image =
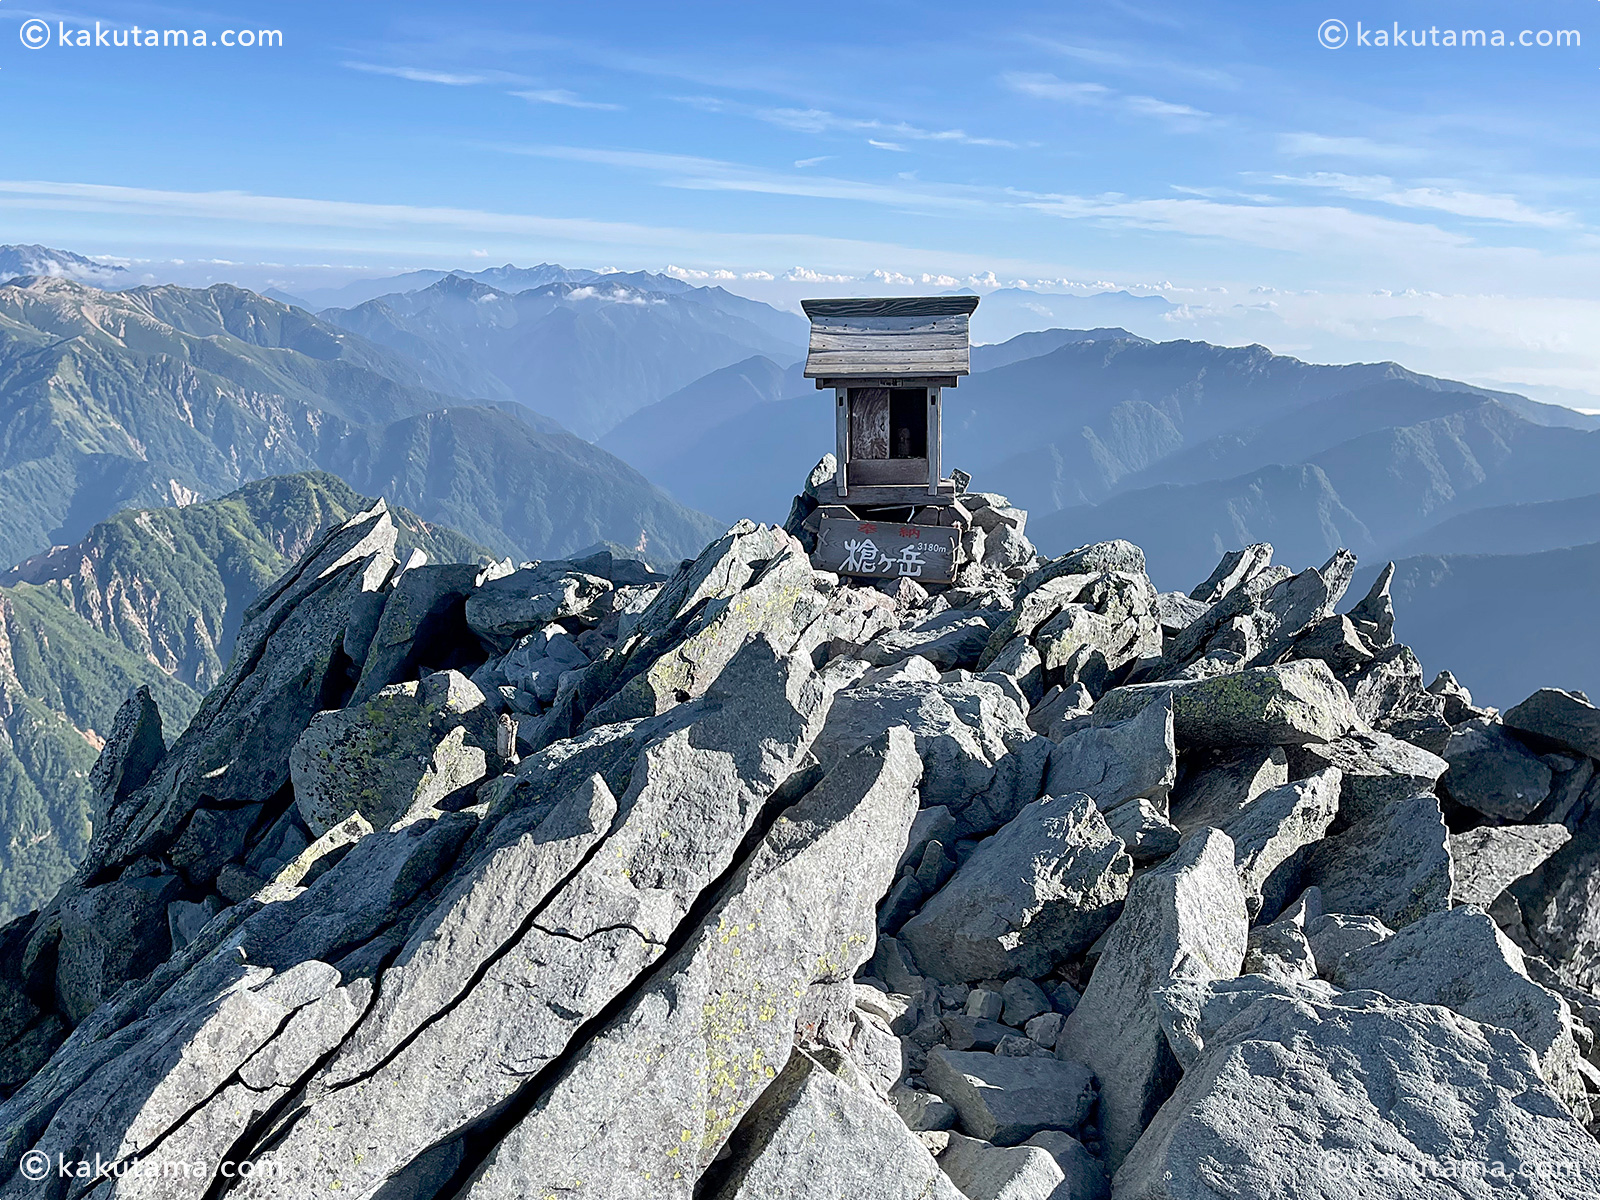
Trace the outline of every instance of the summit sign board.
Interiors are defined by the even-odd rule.
[[[869,520],[830,518],[822,518],[813,563],[817,568],[853,577],[875,579],[909,578],[920,583],[947,583],[954,582],[959,531],[954,528]]]

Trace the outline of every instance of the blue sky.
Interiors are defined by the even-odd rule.
[[[1315,3],[859,3],[849,6],[629,3],[241,3],[224,6],[0,0],[0,242],[38,242],[126,260],[151,277],[319,287],[359,272],[548,261],[596,267],[668,268],[788,305],[805,293],[922,290],[978,279],[1090,294],[1109,285],[1166,296],[1174,306],[1147,335],[1261,342],[1313,358],[1389,357],[1461,377],[1600,391],[1600,206],[1596,176],[1600,2],[1417,3],[1319,0]],[[282,48],[61,48],[57,35],[98,22],[109,29],[281,30]],[[1580,47],[1357,46],[1357,32],[1399,27],[1409,43],[1415,30],[1579,31]],[[1317,35],[1330,17],[1346,23],[1348,44],[1326,50]],[[21,42],[25,21],[45,21],[51,43],[35,51]]]

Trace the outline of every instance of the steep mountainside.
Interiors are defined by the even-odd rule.
[[[325,319],[424,363],[460,395],[515,400],[587,437],[601,436],[629,415],[709,373],[758,354],[786,363],[802,356],[807,332],[803,319],[713,288],[698,288],[653,276],[607,275],[586,283],[556,283],[511,294],[466,277],[451,275],[420,291],[386,296],[346,310],[327,310]]]
[[[373,504],[331,474],[312,473],[258,481],[214,502],[123,513],[94,527],[80,543],[39,557],[0,579],[0,819],[0,921],[43,901],[81,858],[88,842],[88,772],[117,709],[132,687],[150,686],[160,703],[169,736],[179,733],[205,693],[221,676],[247,608],[260,591],[306,551],[320,533]],[[391,513],[402,558],[419,548],[434,562],[481,562],[487,551],[466,538],[396,507]]]
[[[667,397],[632,414],[597,441],[599,445],[639,469],[648,479],[665,480],[708,428],[738,419],[749,412],[759,421],[758,405],[815,392],[813,382],[802,378],[800,362],[786,368],[768,358],[757,356],[710,373]]]
[[[52,545],[71,543],[113,512],[223,495],[250,480],[355,462],[363,477],[346,476],[359,489],[367,478],[382,480],[389,494],[429,519],[445,521],[451,497],[464,489],[510,490],[512,479],[459,479],[448,473],[462,463],[445,455],[418,461],[414,419],[426,413],[434,439],[494,442],[538,455],[543,489],[560,496],[584,543],[602,539],[633,545],[643,533],[664,556],[682,555],[704,540],[706,520],[674,504],[624,464],[538,416],[463,407],[460,400],[433,389],[438,379],[424,367],[298,310],[224,284],[201,291],[166,286],[108,293],[60,279],[31,279],[0,288],[0,507],[9,517],[0,530],[0,564],[15,563]],[[571,549],[555,522],[512,513],[506,526],[479,521],[472,535],[498,552],[533,558]],[[431,463],[437,473],[424,478],[419,469]]]
[[[1505,709],[1539,686],[1549,684],[1600,696],[1600,541],[1534,553],[1456,554],[1418,556],[1398,560],[1392,588],[1398,610],[1403,614],[1411,643],[1425,666],[1434,669],[1450,667],[1479,700]]]
[[[1600,537],[1600,492],[1570,499],[1489,507],[1452,517],[1404,542],[1396,551],[1401,555],[1515,555],[1580,545]]]

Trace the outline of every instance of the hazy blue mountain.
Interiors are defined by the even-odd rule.
[[[1060,328],[1081,329],[1137,323],[1144,325],[1157,320],[1177,307],[1161,296],[1137,296],[1122,290],[1085,295],[1050,293],[1018,288],[1004,288],[982,294],[982,300],[971,321],[973,339],[986,343],[997,343],[1027,332]],[[970,295],[973,289],[959,289]]]
[[[111,513],[224,495],[252,479],[323,468],[341,472],[358,487],[382,492],[433,521],[459,511],[461,494],[506,495],[526,470],[483,448],[443,453],[452,439],[517,447],[541,468],[538,495],[551,497],[557,515],[539,519],[526,497],[502,502],[506,526],[478,519],[470,535],[501,553],[540,558],[606,539],[633,546],[642,535],[664,555],[680,555],[703,544],[707,518],[679,507],[625,464],[527,410],[473,408],[432,386],[441,381],[428,368],[306,313],[225,284],[202,290],[163,286],[108,293],[63,279],[32,279],[0,287],[0,512],[0,565],[16,563],[53,545],[71,544]],[[416,426],[402,424],[427,412],[427,454],[420,452]],[[482,474],[504,462],[508,477]]]
[[[1423,556],[1398,560],[1393,589],[1398,635],[1414,648],[1430,678],[1437,670],[1450,669],[1473,694],[1475,700],[1506,709],[1541,687],[1554,686],[1600,695],[1600,621],[1595,620],[1600,589],[1600,542],[1530,554]],[[1351,592],[1363,596],[1378,568],[1370,564],[1358,575]]]
[[[599,273],[591,270],[571,269],[552,264],[541,264],[528,268],[506,265],[477,271],[418,270],[393,276],[361,278],[337,287],[301,289],[297,294],[314,309],[353,307],[379,297],[422,290],[451,275],[473,279],[502,290],[518,291],[558,282],[581,283],[597,277]]]
[[[1403,542],[1395,552],[1406,556],[1482,554],[1526,554],[1583,544],[1600,537],[1600,493],[1568,499],[1487,507],[1447,519]]]
[[[511,294],[464,276],[451,275],[420,291],[389,295],[346,310],[328,310],[322,315],[332,322],[421,362],[460,395],[515,400],[587,437],[600,437],[630,414],[674,392],[711,371],[759,354],[786,363],[803,355],[807,328],[803,319],[713,288],[699,288],[654,276],[609,275],[584,284],[556,283]]]
[[[1245,478],[1184,485],[1162,485],[1114,496],[1098,505],[1083,505],[1031,517],[1027,529],[1030,539],[1046,553],[1057,554],[1089,542],[1125,537],[1144,547],[1153,581],[1163,590],[1188,591],[1207,577],[1225,551],[1266,540],[1278,548],[1277,561],[1297,566],[1318,565],[1342,545],[1367,558],[1377,547],[1361,517],[1349,509],[1322,469],[1305,464],[1267,467]],[[1001,477],[987,481],[1001,491]]]
[[[763,356],[756,356],[706,375],[660,401],[636,411],[600,439],[597,444],[639,469],[645,476],[671,488],[672,469],[681,465],[680,456],[694,446],[707,429],[735,420],[772,401],[816,391],[813,382],[802,377],[802,362],[786,368]]]
[[[970,369],[975,372],[989,370],[1046,354],[1068,344],[1102,341],[1128,341],[1143,344],[1146,340],[1118,327],[1074,329],[1057,328],[1019,334],[1003,342],[975,345],[970,349]]]
[[[68,251],[57,250],[39,245],[0,245],[0,283],[19,277],[35,276],[64,278],[105,288],[119,288],[132,282],[132,275],[124,267],[100,262]]]

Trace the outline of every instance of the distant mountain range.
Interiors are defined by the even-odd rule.
[[[600,437],[633,413],[715,370],[758,354],[789,363],[804,356],[808,326],[802,318],[715,288],[696,288],[666,276],[605,275],[586,282],[556,282],[512,293],[463,275],[449,275],[420,290],[383,296],[349,309],[325,309],[324,319],[421,363],[457,395],[513,400],[555,419],[584,437]]]
[[[131,273],[121,266],[104,263],[73,253],[37,245],[0,245],[0,283],[17,277],[32,276],[65,278],[103,288],[113,289],[128,286],[134,281]]]
[[[548,558],[604,541],[644,547],[661,561],[673,561],[701,546],[714,523],[672,501],[626,464],[519,405],[467,404],[432,369],[309,314],[227,284],[199,290],[167,286],[106,293],[62,278],[30,278],[0,288],[0,507],[9,517],[0,530],[0,563],[16,563],[56,544],[70,543],[115,511],[221,496],[248,480],[324,467],[358,488],[378,490],[432,520],[455,524],[497,553]]]
[[[0,923],[48,898],[81,857],[89,834],[88,772],[128,690],[148,685],[160,708],[168,740],[180,732],[228,659],[244,610],[259,591],[304,553],[319,532],[374,503],[331,475],[316,472],[255,482],[214,502],[125,512],[92,528],[84,539],[0,577]],[[393,508],[403,556],[422,548],[433,561],[474,561],[487,551],[453,531],[429,524],[404,509]]]

